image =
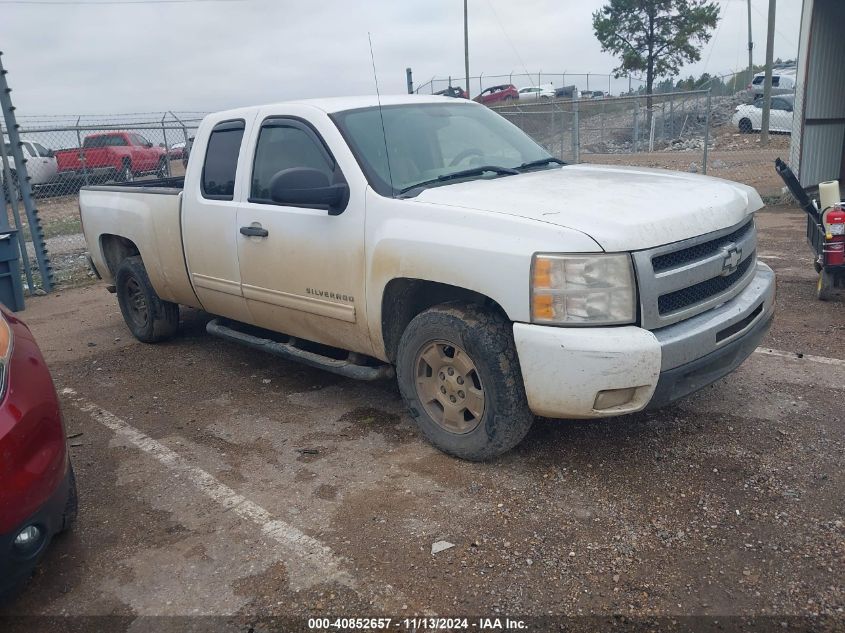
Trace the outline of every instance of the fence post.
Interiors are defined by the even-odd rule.
[[[406,74],[407,90],[408,94],[413,94],[414,90],[413,85],[412,69],[410,67],[406,69]]]
[[[0,58],[0,103],[12,151],[12,155],[15,161],[19,189],[27,218],[41,278],[42,288],[45,292],[51,291],[54,284],[54,278],[43,230],[33,201],[31,188],[22,151],[22,147],[19,132],[20,127],[17,123],[10,95],[11,91],[6,80],[6,72]]]
[[[181,126],[183,133],[185,144],[185,149],[187,149],[188,140],[188,136],[187,127],[184,122],[171,111],[169,113],[177,122]]]
[[[26,245],[22,231],[20,214],[16,192],[13,189],[13,183],[8,159],[3,138],[3,126],[0,124],[0,166],[3,182],[8,193],[9,204],[14,222],[14,227],[17,231],[17,239],[21,255],[21,259],[30,295],[34,295],[35,287]],[[8,228],[9,224],[4,198],[2,224],[4,228]]]
[[[706,109],[705,124],[704,137],[703,160],[702,174],[707,174],[709,135],[710,130],[711,108],[711,89],[708,88],[706,100]]]
[[[575,164],[580,163],[580,125],[579,106],[578,99],[573,95],[572,104],[573,102],[573,121],[572,136],[573,156]]]
[[[633,101],[634,106],[633,121],[633,152],[636,153],[638,152],[639,126],[639,112],[638,99],[635,98]]]
[[[674,114],[674,94],[670,94],[670,137],[673,141],[675,139],[675,135],[674,130],[675,130],[674,121],[675,123]]]
[[[163,138],[165,153],[165,163],[167,176],[171,178],[170,157],[170,150],[167,138],[165,121],[167,114],[166,112],[162,117],[161,121]]]
[[[79,127],[81,116],[77,118],[76,128],[76,132],[78,144],[79,152],[79,157],[82,165],[83,173],[83,178],[86,186],[90,185],[89,181],[89,177],[87,169],[87,165],[83,148],[81,133]]]
[[[601,137],[601,142],[604,143],[606,134],[605,133],[605,124],[606,104],[604,99],[601,103],[600,119],[601,131],[600,130]]]
[[[565,128],[565,113],[562,107],[557,109],[560,111],[559,139],[560,143],[560,159],[564,160]]]
[[[654,152],[655,132],[655,124],[654,107],[648,110],[650,122],[649,139],[649,152]]]

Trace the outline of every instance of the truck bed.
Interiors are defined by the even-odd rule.
[[[199,304],[190,282],[185,262],[182,238],[181,207],[184,177],[152,179],[113,185],[83,187],[80,191],[80,209],[85,237],[96,269],[105,281],[112,282],[119,260],[114,249],[136,249],[141,256],[151,281],[162,299],[194,307]]]

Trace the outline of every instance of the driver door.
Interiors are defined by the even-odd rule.
[[[243,295],[255,325],[304,339],[367,354],[372,353],[365,313],[364,190],[352,190],[346,208],[338,215],[329,215],[327,208],[316,206],[295,206],[277,203],[270,198],[270,183],[275,175],[286,169],[306,167],[323,171],[332,183],[346,182],[340,167],[316,129],[301,119],[282,116],[267,116],[253,133],[252,154],[254,158],[247,199],[240,204],[237,214],[238,254]]]

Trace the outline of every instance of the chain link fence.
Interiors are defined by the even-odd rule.
[[[17,116],[26,169],[57,284],[74,284],[88,279],[92,273],[88,270],[78,206],[78,190],[84,186],[183,175],[191,141],[204,114],[196,112],[167,112],[98,116]],[[32,289],[42,286],[35,262],[35,249],[17,188],[14,160],[10,160],[12,182],[8,183],[0,176],[2,183],[2,197],[24,239],[32,273]],[[8,149],[7,155],[11,156],[8,138],[3,137]]]
[[[770,204],[781,196],[783,186],[772,166],[776,157],[789,158],[790,134],[772,133],[768,147],[761,147],[759,129],[740,129],[742,119],[752,106],[747,96],[717,97],[705,90],[662,94],[590,99],[557,98],[514,101],[492,109],[522,129],[554,155],[567,161],[668,169],[712,175],[753,185]],[[90,280],[78,209],[78,191],[81,186],[183,174],[191,141],[202,118],[202,112],[167,112],[90,117],[47,116],[19,116],[20,134],[28,172],[57,283],[67,285]],[[11,222],[23,231],[34,277],[34,287],[40,286],[26,220],[24,215],[19,223]],[[783,130],[791,126],[791,112],[773,112],[773,126]],[[16,192],[4,182],[4,198],[8,204]],[[116,162],[103,157],[130,155],[128,172],[123,158]]]
[[[715,97],[708,91],[682,92],[595,99],[542,99],[531,102],[517,100],[493,109],[523,130],[551,153],[567,162],[581,162],[657,168],[705,174],[753,185],[770,203],[781,197],[783,185],[773,168],[775,157],[789,157],[792,112],[772,109],[772,127],[781,131],[771,134],[768,147],[760,147],[759,123],[748,130],[743,122],[748,109],[761,111],[745,93],[727,97]]]

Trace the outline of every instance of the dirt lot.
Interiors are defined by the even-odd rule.
[[[42,344],[62,397],[71,445],[82,497],[78,529],[56,541],[25,592],[1,611],[0,615],[112,615],[108,630],[192,630],[197,620],[135,620],[146,615],[224,615],[205,624],[237,630],[266,630],[270,616],[412,616],[518,616],[617,614],[625,616],[772,616],[772,627],[787,631],[785,615],[833,615],[832,627],[845,626],[845,361],[845,301],[822,304],[814,300],[814,277],[799,213],[781,209],[761,213],[761,257],[779,272],[778,316],[765,346],[840,361],[754,354],[734,375],[665,410],[594,422],[540,420],[520,448],[492,464],[469,464],[444,456],[416,437],[393,383],[363,384],[252,352],[205,335],[206,314],[185,310],[182,334],[172,343],[148,347],[129,338],[113,296],[97,285],[30,300],[25,316]],[[10,630],[62,630],[62,620],[11,620]],[[442,539],[455,546],[432,556],[432,544]],[[86,620],[92,630],[104,630],[106,620]]]

